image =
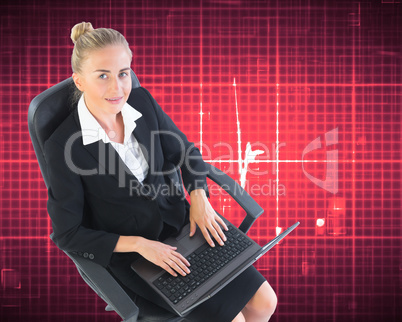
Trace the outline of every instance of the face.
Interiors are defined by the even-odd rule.
[[[123,46],[117,45],[112,45],[105,48],[91,52],[83,64],[81,73],[73,73],[73,78],[76,85],[84,94],[85,103],[92,114],[99,118],[107,118],[114,114],[118,114],[127,100],[131,91],[131,79],[130,70],[131,60],[127,51]]]

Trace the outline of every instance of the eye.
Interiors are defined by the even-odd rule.
[[[105,74],[101,74],[99,77],[99,78],[104,79],[106,79],[107,75]]]
[[[124,77],[129,75],[125,72],[121,72],[123,73],[120,73],[120,77]]]

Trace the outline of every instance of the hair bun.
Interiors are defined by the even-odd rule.
[[[74,44],[78,41],[79,37],[86,33],[95,30],[90,22],[82,22],[77,24],[71,29],[71,38]]]

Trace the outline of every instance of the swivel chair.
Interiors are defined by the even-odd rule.
[[[87,284],[107,303],[106,310],[110,311],[114,310],[123,320],[128,322],[143,321],[162,321],[171,322],[188,321],[184,318],[174,316],[169,312],[148,301],[140,301],[141,305],[139,309],[133,299],[137,296],[129,289],[123,285],[105,268],[87,259],[70,252],[65,252],[77,267],[79,273]],[[47,166],[44,155],[44,143],[71,112],[72,100],[72,94],[76,86],[71,77],[38,94],[31,102],[28,111],[28,127],[33,146],[46,187],[48,188]],[[263,209],[252,199],[250,195],[225,173],[211,165],[207,164],[208,172],[207,176],[233,197],[238,204],[245,210],[246,216],[239,227],[243,232],[247,232],[256,219],[263,213]],[[131,69],[132,88],[140,87],[140,82],[135,74]],[[53,233],[49,236],[52,240]]]

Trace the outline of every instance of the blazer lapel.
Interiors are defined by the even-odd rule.
[[[153,171],[155,166],[155,160],[151,160],[151,156],[152,158],[161,157],[155,154],[154,147],[152,147],[151,136],[152,134],[147,124],[145,117],[143,116],[136,120],[136,127],[133,131],[134,136],[137,140],[139,144],[143,154],[148,164],[149,170],[147,175],[144,180],[144,183],[151,185],[157,182],[157,179]],[[138,107],[135,99],[129,102],[131,106],[140,111],[142,107]]]
[[[104,143],[101,139],[99,141],[89,144],[83,146],[95,160],[98,166],[97,169],[99,175],[103,175],[108,174],[113,176],[118,182],[120,187],[125,187],[129,189],[130,180],[138,180],[131,172],[120,157],[117,152],[110,143]],[[79,120],[78,116],[78,112],[79,111],[75,110],[73,115],[77,126],[80,131],[82,131]],[[82,140],[81,136],[78,140]]]
[[[132,133],[138,142],[142,151],[143,154],[148,164],[149,164],[150,160],[151,146],[151,138],[150,136],[151,134],[149,129],[144,118],[142,117],[136,120],[136,126]]]
[[[106,174],[111,174],[118,182],[120,187],[124,187],[130,190],[130,181],[135,180],[137,185],[139,183],[137,177],[133,175],[113,146],[109,143],[105,143],[101,140],[98,141],[84,146],[84,147],[96,161],[99,165],[98,170],[99,175]],[[137,140],[145,158],[150,168],[147,177],[143,180],[149,183],[153,181],[152,178],[150,160],[150,151],[151,153],[150,144],[151,144],[150,131],[143,116],[136,121],[136,127],[132,132]],[[74,116],[78,129],[81,130],[77,109],[74,112]]]
[[[153,167],[155,166],[152,161],[150,157],[155,158],[155,151],[152,151],[151,140],[151,132],[143,116],[142,118],[137,119],[136,123],[136,127],[133,132],[134,136],[137,140],[144,156],[147,162],[149,167],[147,175],[144,179],[143,183],[150,185],[156,183],[157,179],[154,174]],[[153,153],[153,155],[150,154]]]

